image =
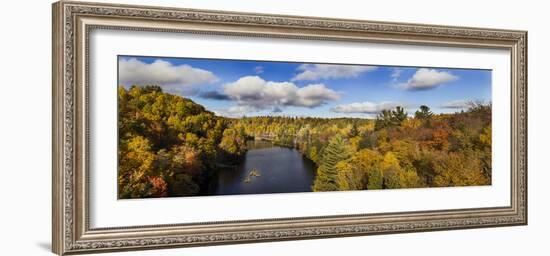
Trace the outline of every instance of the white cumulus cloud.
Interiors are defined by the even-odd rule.
[[[353,113],[370,114],[374,114],[378,113],[383,110],[388,110],[393,109],[398,106],[403,106],[403,104],[397,102],[393,102],[387,101],[377,103],[366,101],[364,102],[359,102],[341,105],[336,106],[331,109],[332,112],[339,113]]]
[[[456,109],[461,109],[468,108],[472,106],[472,102],[471,101],[461,100],[452,100],[454,101],[449,101],[442,104],[441,103],[441,108]]]
[[[298,67],[299,73],[291,79],[293,81],[297,81],[306,80],[311,81],[325,79],[350,78],[356,77],[365,72],[376,70],[378,68],[375,66],[364,66],[342,65],[320,64],[303,64]]]
[[[424,90],[434,88],[442,84],[449,82],[454,81],[458,79],[458,77],[448,72],[425,68],[419,68],[416,72],[407,82],[399,85],[400,88],[408,90]]]
[[[256,108],[251,106],[232,106],[228,108],[226,112],[230,115],[233,116],[241,116],[247,113],[253,112],[257,112],[260,111]]]
[[[390,75],[392,79],[394,82],[398,80],[401,75],[402,71],[402,69],[398,68],[393,68],[392,73]]]
[[[234,82],[224,85],[223,92],[229,99],[237,102],[238,106],[233,109],[233,112],[252,112],[270,108],[275,109],[279,109],[286,106],[304,107],[311,108],[317,107],[340,98],[340,95],[323,84],[311,84],[300,88],[291,82],[281,82],[267,81],[257,76],[245,76]]]
[[[147,63],[134,58],[128,59],[119,59],[119,83],[126,86],[135,85],[157,85],[162,87],[165,91],[186,94],[194,91],[194,86],[215,83],[219,80],[212,72],[187,65],[173,65],[172,63],[159,59],[151,63]]]

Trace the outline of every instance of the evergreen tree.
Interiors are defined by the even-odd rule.
[[[317,176],[314,183],[313,187],[313,191],[334,191],[338,190],[338,186],[337,181],[338,171],[336,165],[341,161],[350,158],[350,152],[347,145],[345,140],[339,135],[336,135],[330,139],[328,144],[324,150],[322,160],[319,167],[317,171]]]
[[[407,118],[407,114],[403,108],[399,106],[397,106],[396,109],[391,112],[392,116],[391,118],[393,126],[400,126],[402,122],[406,120]]]
[[[377,115],[375,125],[375,130],[380,130],[384,128],[398,126],[402,125],[400,124],[407,119],[407,114],[403,107],[398,106],[393,110],[383,110]]]
[[[415,118],[420,119],[430,119],[433,115],[433,113],[431,112],[429,107],[425,105],[421,105],[418,111],[415,112]]]
[[[375,130],[380,130],[384,128],[392,126],[392,112],[389,110],[383,110],[377,115],[375,125]]]

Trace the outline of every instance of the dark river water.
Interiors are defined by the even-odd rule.
[[[315,172],[315,166],[312,161],[303,157],[298,150],[291,148],[276,146],[270,142],[264,141],[248,141],[248,150],[242,162],[235,168],[222,169],[213,178],[209,186],[208,195],[260,194],[267,193],[310,192],[313,183]]]

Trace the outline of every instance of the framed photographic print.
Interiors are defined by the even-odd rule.
[[[207,245],[487,227],[527,224],[527,32],[520,31],[245,13],[60,1],[53,8],[53,252],[60,254]]]

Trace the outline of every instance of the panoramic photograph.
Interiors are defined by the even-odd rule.
[[[122,199],[340,191],[477,186],[491,185],[492,134],[491,109],[492,82],[491,70],[436,67],[416,67],[327,63],[309,63],[248,60],[231,60],[170,57],[118,56],[118,198]]]

